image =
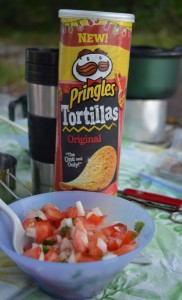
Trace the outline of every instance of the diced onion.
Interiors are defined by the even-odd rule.
[[[76,204],[77,209],[78,213],[78,216],[85,216],[85,211],[81,202],[82,201],[77,201]]]
[[[64,250],[71,249],[72,250],[73,249],[73,245],[72,242],[65,237],[66,238],[63,238],[61,245],[61,251],[66,251]]]
[[[113,226],[119,223],[119,221],[114,222],[110,221],[112,222],[108,222],[99,226],[98,228],[101,229]]]
[[[99,207],[96,207],[92,209],[92,213],[93,212],[98,216],[103,216],[103,214]]]
[[[74,251],[72,251],[70,257],[68,258],[68,262],[71,263],[75,263],[76,261],[76,260],[75,256]]]
[[[67,225],[66,223],[66,219],[64,218],[61,222],[61,223],[58,228],[58,230],[59,230]]]
[[[120,247],[122,243],[122,240],[120,239],[116,239],[116,241],[118,245],[118,247]]]
[[[66,225],[69,227],[72,227],[73,226],[73,222],[72,218],[66,218],[65,221],[66,221]]]
[[[114,226],[114,229],[119,232],[121,231],[119,227],[118,226]]]
[[[95,214],[95,213],[91,211],[92,212],[88,212],[86,215],[86,219],[88,219],[91,215]]]
[[[60,235],[56,235],[57,240],[58,242],[62,242],[62,237]]]
[[[72,250],[68,249],[65,250],[60,252],[60,255],[63,260],[66,260],[70,257],[71,253]]]
[[[61,222],[61,223],[58,229],[59,230],[66,226],[71,227],[73,226],[73,222],[72,218],[64,218]]]
[[[90,236],[94,235],[94,233],[90,231],[89,232],[88,230],[87,235]]]
[[[44,261],[44,254],[42,250],[41,253],[39,257],[40,262],[41,261]]]
[[[88,247],[88,237],[86,233],[84,232],[82,232],[81,239],[86,247],[87,245]]]
[[[34,208],[34,209],[28,212],[27,217],[30,218],[37,218],[37,217],[44,221],[48,220],[47,219],[47,218],[43,211],[40,210],[36,208]]]
[[[26,236],[33,237],[31,238],[36,238],[36,232],[35,228],[27,228],[26,231]]]
[[[59,230],[66,226],[71,227],[73,226],[73,222],[72,218],[64,218],[61,222],[61,223],[58,229]]]
[[[77,227],[73,226],[72,225],[70,233],[71,235],[72,240],[73,239],[75,235],[76,229],[76,228]]]
[[[107,245],[103,239],[102,238],[98,238],[97,243],[97,247],[104,253],[108,252],[107,251]]]

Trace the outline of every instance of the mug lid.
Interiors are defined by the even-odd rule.
[[[28,48],[26,49],[25,60],[25,78],[27,82],[41,85],[56,86],[57,86],[58,82],[58,62],[59,52],[58,48]]]
[[[40,65],[56,65],[57,67],[58,61],[58,49],[56,48],[26,48],[26,53],[25,58],[26,62],[33,64]]]

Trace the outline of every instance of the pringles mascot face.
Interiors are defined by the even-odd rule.
[[[110,73],[112,70],[112,62],[111,60],[104,51],[100,49],[96,49],[92,51],[88,49],[84,49],[78,53],[77,60],[74,62],[72,72],[73,70],[73,74],[76,79],[82,82],[87,82],[87,79],[90,79],[94,81],[99,79],[103,79],[107,77]]]

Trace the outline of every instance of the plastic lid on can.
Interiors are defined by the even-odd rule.
[[[76,18],[74,17],[83,18],[87,18],[102,19],[117,20],[134,23],[135,21],[135,16],[132,14],[124,13],[106,12],[98,11],[80,10],[74,10],[64,9],[60,9],[58,12],[59,19],[60,18]]]

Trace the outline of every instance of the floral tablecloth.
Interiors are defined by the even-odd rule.
[[[101,294],[93,298],[93,300],[127,300],[150,299],[177,300],[182,300],[182,224],[173,223],[170,219],[170,213],[166,211],[153,208],[146,208],[149,213],[152,217],[155,223],[156,232],[152,242],[144,249],[143,254],[150,258],[151,264],[137,264],[131,263],[111,282]],[[122,145],[122,151],[119,178],[119,188],[122,190],[128,187],[176,197],[182,198],[182,190],[179,184],[177,185],[163,179],[161,180],[155,172],[155,167],[161,156],[174,150],[172,149],[164,149],[158,146],[144,144],[123,140]],[[43,292],[0,250],[0,299],[5,300],[19,300],[54,299]],[[15,138],[15,132],[17,136],[17,130],[0,120],[0,152],[5,152],[13,155],[18,159],[17,172],[17,177],[30,188],[31,186],[31,180],[30,161],[28,151],[21,146]],[[18,190],[20,194],[23,192]]]

